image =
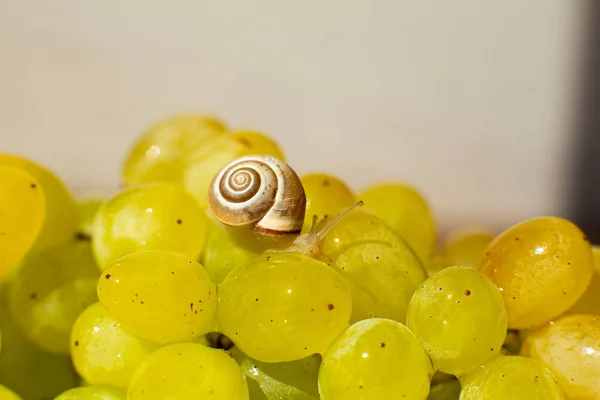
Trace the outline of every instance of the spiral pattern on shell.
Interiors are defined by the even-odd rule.
[[[215,218],[226,225],[235,226],[248,226],[269,235],[293,234],[300,232],[304,219],[306,204],[305,194],[300,180],[295,172],[286,163],[271,156],[245,156],[237,159],[225,166],[214,178],[209,191],[209,207]]]

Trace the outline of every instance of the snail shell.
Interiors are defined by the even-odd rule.
[[[277,235],[296,234],[301,231],[305,215],[306,205],[305,193],[301,182],[294,170],[281,160],[271,156],[252,155],[239,158],[222,168],[212,181],[209,191],[209,207],[217,220],[227,225],[239,227],[249,226],[253,229],[268,235]]]

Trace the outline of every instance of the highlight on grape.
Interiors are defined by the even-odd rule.
[[[63,181],[46,167],[19,155],[0,153],[0,400],[395,400],[509,400],[600,399],[600,251],[574,223],[559,217],[543,216],[523,221],[500,232],[468,225],[440,238],[431,206],[416,188],[402,183],[376,182],[356,193],[341,178],[324,171],[298,176],[276,140],[260,132],[234,130],[218,119],[204,114],[183,114],[157,120],[143,130],[124,158],[119,192],[102,197],[76,199]]]

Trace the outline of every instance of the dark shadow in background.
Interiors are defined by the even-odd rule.
[[[583,68],[583,79],[578,108],[579,115],[577,128],[578,140],[575,158],[574,176],[572,177],[573,195],[570,206],[569,217],[582,228],[594,243],[600,244],[600,0],[595,0],[587,1],[588,10],[587,48]]]

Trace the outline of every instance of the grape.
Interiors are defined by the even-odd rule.
[[[103,204],[98,213],[94,222],[92,243],[95,256],[99,265],[103,269],[120,257],[144,250],[167,250],[183,253],[196,260],[202,251],[208,222],[205,214],[196,204],[193,198],[180,187],[166,183],[155,183],[123,191]]]
[[[461,386],[459,381],[455,380],[451,380],[439,384],[432,387],[429,394],[427,400],[459,400],[461,390]]]
[[[21,397],[8,388],[2,385],[0,385],[0,399],[5,400],[22,400]]]
[[[551,217],[544,217],[526,221],[509,228],[494,239],[487,249],[479,270],[488,276],[500,289],[505,300],[508,314],[508,326],[513,329],[522,329],[538,326],[562,314],[575,304],[588,287],[593,273],[593,265],[591,247],[588,239],[575,224],[561,218]]]
[[[555,375],[567,398],[572,399],[600,399],[600,381],[599,377],[600,365],[600,317],[589,315],[567,315],[528,334],[521,349],[522,354],[543,362]]]
[[[551,373],[543,364],[528,358],[517,356],[499,356],[486,364],[461,377],[462,390],[460,400],[508,400],[561,400],[565,398]]]
[[[377,242],[366,242],[349,247],[336,257],[334,265],[336,269],[346,280],[352,297],[353,304],[351,322],[355,322],[367,318],[377,317],[393,319],[401,322],[405,322],[408,305],[413,293],[426,278],[425,271],[411,249],[400,240],[395,245]]]
[[[78,232],[80,237],[85,238],[91,238],[93,229],[94,220],[98,211],[103,204],[103,200],[99,199],[88,199],[78,203],[78,209],[79,223]]]
[[[436,256],[439,264],[437,268],[428,269],[431,275],[440,269],[451,266],[461,266],[477,268],[483,257],[487,247],[494,237],[490,232],[478,229],[462,229],[452,233],[446,241],[442,245]]]
[[[357,209],[351,212],[333,226],[323,238],[321,245],[323,252],[330,257],[335,260],[340,253],[353,245],[368,241],[375,242],[394,243],[403,242],[403,239],[382,220],[372,214]],[[404,244],[407,249],[408,245]]]
[[[270,155],[285,162],[286,158],[278,144],[272,139],[261,133],[253,131],[231,131],[231,137],[246,147],[245,154],[266,155]]]
[[[395,321],[384,319],[370,319],[358,322],[346,330],[331,346],[324,355],[319,374],[319,388],[322,400],[389,399],[421,400],[426,398],[429,391],[430,380],[433,370],[430,361],[421,345],[412,333],[403,325]]]
[[[592,248],[593,252],[594,272],[592,279],[586,291],[574,306],[569,311],[570,314],[591,314],[600,316],[600,246],[593,246]]]
[[[89,383],[97,385],[106,385],[126,389],[135,369],[150,353],[158,348],[158,344],[148,341],[131,333],[122,327],[118,320],[106,311],[98,302],[87,308],[79,317],[73,327],[71,338],[71,350],[73,363],[78,373]]]
[[[123,178],[125,185],[130,186],[153,182],[181,182],[183,172],[186,166],[186,157],[215,137],[224,134],[226,129],[222,122],[214,118],[196,114],[182,114],[168,117],[156,122],[142,133],[130,151],[123,165]]]
[[[232,269],[243,264],[256,254],[251,252],[245,248],[237,245],[228,233],[218,222],[211,220],[209,224],[205,247],[203,251],[202,262],[211,279],[215,283],[220,284]]]
[[[370,211],[385,221],[407,241],[421,260],[425,261],[430,258],[433,252],[437,238],[436,228],[431,209],[422,195],[414,189],[408,186],[400,184],[384,184],[372,187],[358,194],[358,198],[364,201],[366,210]]]
[[[283,362],[297,360],[322,351],[347,327],[351,311],[351,299],[346,285],[341,276],[325,264],[310,257],[295,253],[277,253],[273,252],[258,256],[247,263],[233,270],[219,287],[219,331],[230,337],[242,351],[252,358],[266,362]]]
[[[0,166],[0,250],[0,277],[12,270],[34,244],[42,228],[45,217],[45,198],[43,190],[38,182],[29,174],[17,168]]]
[[[181,254],[157,250],[137,253],[122,257],[105,270],[98,283],[98,296],[101,304],[125,326],[146,339],[160,343],[190,340],[197,338],[213,330],[215,324],[216,304],[216,288],[201,265]]]
[[[349,208],[356,203],[355,196],[349,187],[343,182],[337,178],[328,174],[316,173],[305,175],[300,179],[304,188],[306,199],[306,217],[304,222],[303,231],[307,232],[311,229],[313,216],[316,215],[321,220],[326,214],[330,217],[335,215],[341,210]]]
[[[45,210],[43,226],[31,251],[39,251],[65,243],[71,240],[75,234],[77,229],[77,205],[68,190],[60,180],[53,174],[45,168],[26,159],[15,156],[4,154],[0,154],[0,166],[6,166],[18,168],[32,176],[36,182],[30,182],[42,187],[45,203]]]
[[[295,361],[283,363],[265,363],[245,357],[241,362],[241,367],[249,382],[256,381],[264,397],[268,400],[277,400],[281,399],[292,400],[315,400],[319,399],[318,387],[317,380],[321,358],[318,354],[303,359]]]
[[[126,393],[118,389],[104,386],[85,386],[73,388],[67,391],[58,396],[53,400],[126,400]]]
[[[244,139],[230,135],[222,135],[211,140],[189,156],[189,167],[186,168],[183,181],[186,188],[196,199],[202,207],[208,207],[208,194],[210,185],[215,175],[226,165],[237,158],[247,155],[255,154],[252,149],[253,144]],[[268,145],[269,138],[262,136],[261,139],[253,138],[253,143],[268,155],[278,157],[282,156],[276,144]],[[273,153],[268,152],[271,148]]]
[[[506,309],[501,295],[493,283],[477,270],[465,267],[449,267],[438,272],[426,280],[413,296],[408,307],[407,320],[408,327],[413,331],[428,352],[438,370],[458,376],[491,359],[499,353],[506,335],[507,325]]]
[[[69,338],[73,324],[80,313],[89,305],[97,301],[96,288],[99,272],[92,255],[89,243],[72,241],[71,243],[29,255],[23,260],[22,267],[14,278],[10,289],[9,306],[12,316],[29,339],[46,351],[61,354],[69,354]]]
[[[166,346],[154,352],[142,362],[135,372],[128,390],[128,400],[198,399],[225,400],[245,400],[249,398],[245,378],[236,362],[223,350],[214,349],[193,343],[178,343]]]
[[[45,352],[25,338],[18,327],[12,319],[3,304],[0,308],[0,329],[2,333],[3,348],[0,354],[0,382],[20,395],[25,400],[44,400],[55,396],[65,390],[77,384],[77,377],[67,356],[56,355]],[[5,288],[1,287],[0,294],[5,293]]]

